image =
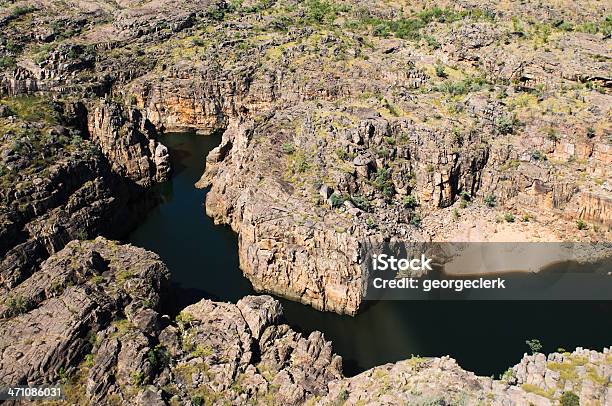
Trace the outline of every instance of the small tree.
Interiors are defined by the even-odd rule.
[[[560,405],[563,406],[580,406],[580,400],[579,396],[574,393],[570,391],[565,391],[560,398]]]
[[[542,346],[541,342],[537,339],[532,339],[530,340],[526,340],[526,343],[529,347],[532,353],[532,355],[534,355],[542,350]]]
[[[405,195],[403,199],[403,204],[405,208],[412,209],[416,207],[418,205],[416,197],[412,195]]]
[[[343,205],[344,201],[344,198],[340,195],[335,193],[331,195],[330,199],[330,203],[333,208],[337,208]]]
[[[444,66],[438,64],[438,65],[435,66],[436,77],[437,76],[441,78],[447,78],[448,76],[448,75],[445,70]]]

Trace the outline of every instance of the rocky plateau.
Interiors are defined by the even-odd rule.
[[[154,253],[113,241],[122,239],[157,202],[151,188],[171,177],[169,153],[157,135],[179,131],[201,136],[222,132],[221,144],[206,157],[206,169],[197,187],[209,187],[205,213],[238,233],[240,268],[257,290],[305,303],[321,310],[353,315],[359,311],[367,282],[362,264],[372,251],[388,241],[610,241],[612,236],[611,12],[609,3],[598,1],[513,2],[505,1],[220,0],[2,1],[0,6],[0,382],[16,384],[64,383],[69,404],[449,404],[554,405],[571,392],[584,405],[611,405],[611,350],[529,355],[498,380],[475,376],[449,358],[413,359],[374,368],[354,377],[343,377],[340,359],[320,332],[304,336],[284,323],[280,304],[270,296],[247,296],[235,304],[202,300],[171,318],[164,309],[170,294],[168,269]]]

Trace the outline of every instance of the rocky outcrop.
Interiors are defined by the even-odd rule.
[[[229,401],[233,404],[242,404],[248,402],[282,404],[301,404],[313,396],[321,396],[328,392],[326,383],[341,376],[341,358],[333,354],[330,342],[325,341],[321,333],[313,332],[308,337],[304,337],[281,323],[282,311],[278,302],[268,296],[251,296],[241,299],[236,305],[203,301],[187,307],[180,314],[178,328],[171,326],[162,332],[171,354],[176,361],[171,368],[174,385],[179,392],[176,398],[184,398],[197,393],[205,400]]]
[[[241,267],[258,290],[274,292],[324,310],[355,314],[363,301],[365,276],[360,265],[382,241],[451,239],[465,228],[485,238],[610,240],[610,163],[608,22],[600,17],[608,13],[603,3],[576,7],[525,1],[518,12],[499,2],[465,0],[446,8],[416,3],[414,12],[392,2],[343,1],[340,8],[324,2],[225,1],[157,0],[148,2],[72,2],[68,11],[62,3],[46,2],[40,7],[0,7],[0,92],[2,96],[0,116],[0,263],[2,376],[17,383],[65,380],[73,403],[228,403],[381,402],[445,402],[550,403],[572,389],[586,400],[611,401],[601,387],[609,383],[608,354],[555,355],[554,361],[527,357],[505,383],[472,376],[449,359],[411,360],[343,380],[338,359],[320,334],[300,335],[282,323],[279,305],[269,297],[245,298],[236,305],[204,301],[188,307],[176,321],[160,315],[160,295],[167,280],[165,268],[152,254],[100,240],[67,244],[71,240],[124,234],[148,205],[142,191],[168,176],[168,155],[155,132],[172,130],[225,131],[221,145],[210,154],[201,186],[212,186],[206,200],[207,213],[238,231]],[[81,113],[59,119],[52,99],[60,96]]]
[[[99,106],[95,108],[89,119],[89,132],[93,140],[99,145],[102,151],[111,163],[114,171],[121,176],[130,179],[139,185],[146,187],[156,182],[167,180],[170,172],[169,157],[167,148],[156,140],[156,129],[136,108],[130,108],[126,114],[122,105],[112,102],[104,102]]]
[[[169,272],[156,255],[141,249],[98,238],[92,241],[72,241],[62,250],[44,262],[36,273],[13,288],[0,305],[0,380],[14,384],[37,384],[57,382],[63,379],[69,401],[80,404],[110,404],[135,400],[137,404],[192,402],[244,404],[248,402],[298,405],[315,396],[327,394],[327,382],[342,377],[341,358],[332,352],[331,344],[317,331],[305,337],[283,324],[281,305],[269,296],[251,296],[241,299],[236,305],[203,300],[184,309],[174,322],[160,313],[169,287]]]
[[[572,397],[581,404],[609,404],[612,394],[609,385],[611,377],[610,360],[610,349],[604,349],[603,353],[579,348],[572,353],[554,353],[547,356],[543,354],[525,355],[519,364],[509,370],[498,380],[477,376],[462,369],[452,358],[446,357],[429,359],[415,358],[374,368],[351,378],[330,382],[329,393],[316,404],[329,405],[341,403],[346,405],[369,404],[389,405],[402,404],[527,405],[547,406],[559,404],[561,397]]]
[[[154,254],[133,247],[120,247],[115,243],[99,238],[93,241],[81,242],[73,241],[61,251],[43,263],[40,270],[4,295],[0,310],[4,320],[0,321],[1,336],[0,377],[2,381],[17,384],[55,382],[65,373],[71,373],[91,350],[98,332],[107,329],[124,315],[124,309],[129,308],[136,314],[144,309],[158,310],[163,295],[169,284],[169,272]]]
[[[250,95],[250,99],[257,98],[257,100],[247,100],[253,76],[253,69],[247,66],[240,66],[228,71],[214,63],[193,64],[180,62],[166,70],[163,77],[141,78],[131,89],[131,93],[135,95],[138,106],[146,112],[147,119],[158,128],[170,132],[174,131],[195,130],[206,134],[227,128],[229,119],[245,113],[244,109],[251,104],[262,103],[270,99],[272,95],[260,94]]]
[[[203,184],[213,185],[207,201],[208,214],[239,232],[242,270],[258,289],[272,291],[328,311],[356,313],[363,295],[363,276],[359,268],[370,242],[391,239],[448,240],[481,219],[484,241],[496,238],[561,240],[567,238],[609,241],[610,226],[605,204],[611,197],[605,181],[609,178],[608,71],[605,7],[593,4],[580,9],[527,2],[521,15],[501,4],[464,1],[446,9],[423,3],[410,12],[390,3],[344,1],[342,7],[318,7],[318,3],[299,2],[286,9],[276,2],[160,1],[117,5],[75,1],[75,15],[65,16],[56,8],[23,10],[3,22],[8,42],[0,51],[9,58],[1,82],[5,94],[44,92],[77,95],[90,107],[88,131],[117,174],[145,188],[168,177],[167,152],[156,140],[155,131],[195,130],[204,134],[227,129],[222,146],[212,153]],[[497,233],[503,218],[528,218],[539,237],[517,222],[507,222],[508,233]],[[541,25],[522,21],[525,15],[539,16]],[[32,35],[23,39],[26,14]],[[332,192],[321,198],[321,187]]]
[[[218,222],[228,223],[238,232],[241,267],[256,289],[273,292],[312,305],[318,309],[354,314],[359,308],[367,281],[361,266],[371,244],[389,237],[424,239],[416,227],[419,218],[414,209],[418,200],[424,211],[450,205],[460,193],[476,194],[481,186],[481,175],[488,158],[488,148],[477,135],[471,136],[469,147],[457,146],[455,152],[446,151],[443,142],[435,134],[407,121],[390,121],[371,109],[335,111],[328,105],[312,113],[298,108],[278,113],[260,126],[249,121],[232,121],[223,136],[220,146],[210,153],[201,186],[213,184],[206,201],[207,212]],[[321,127],[329,131],[330,137],[323,143],[316,139]],[[307,120],[297,129],[290,117],[306,115]],[[402,204],[410,195],[415,199],[411,206]],[[271,140],[264,136],[271,132],[277,134]],[[384,150],[385,154],[373,154],[373,150]],[[280,144],[291,147],[284,153]],[[351,119],[357,124],[349,125]]]
[[[343,377],[341,358],[333,353],[332,344],[316,331],[304,336],[283,323],[282,307],[271,296],[248,296],[233,304],[203,300],[183,309],[174,321],[162,313],[168,296],[170,279],[169,271],[156,255],[142,249],[98,238],[91,241],[74,241],[45,261],[37,272],[13,288],[0,304],[0,379],[9,384],[62,383],[69,403],[82,405],[95,404],[106,405],[128,403],[137,405],[198,404],[272,404],[276,405],[329,404],[421,404],[432,403],[441,404],[542,405],[552,405],[566,393],[574,393],[584,405],[594,401],[606,405],[610,398],[610,348],[600,352],[581,349],[567,353],[525,355],[519,364],[510,369],[498,380],[478,376],[464,370],[451,358],[415,358],[374,368],[351,378]]]
[[[581,196],[579,214],[580,218],[607,226],[612,225],[612,198],[610,197],[585,192]]]
[[[154,201],[140,185],[118,174],[83,129],[87,116],[82,105],[60,105],[43,98],[14,99],[13,110],[22,111],[28,103],[34,103],[45,119],[38,121],[26,121],[26,117],[11,112],[0,124],[10,129],[0,143],[2,171],[0,189],[0,217],[3,225],[0,234],[0,288],[4,291],[11,288],[29,276],[45,258],[63,248],[65,244],[74,239],[84,239],[102,235],[117,238],[123,237],[139,220]],[[167,156],[160,153],[164,163]]]

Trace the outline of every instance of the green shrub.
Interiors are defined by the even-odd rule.
[[[134,371],[131,375],[131,381],[134,386],[139,386],[143,384],[145,379],[145,378],[144,374],[140,371]]]
[[[371,210],[371,204],[369,200],[362,196],[358,195],[354,196],[351,196],[350,200],[351,200],[354,205],[360,209],[367,212]]]
[[[293,168],[294,172],[298,173],[302,173],[306,172],[309,168],[310,166],[304,153],[299,152],[301,153],[294,153],[294,157]]]
[[[311,22],[320,24],[323,23],[332,23],[339,11],[338,7],[331,2],[323,0],[308,0],[305,4],[306,8],[305,12],[307,20]]]
[[[94,358],[95,358],[93,354],[87,354],[85,357],[84,362],[84,366],[88,367],[89,368],[93,367],[95,363]]]
[[[435,50],[435,49],[439,49],[441,46],[441,44],[432,36],[425,36],[424,39],[429,47],[430,47]]]
[[[390,169],[380,168],[377,172],[376,176],[373,183],[374,187],[381,192],[385,197],[389,197],[393,196],[394,192],[394,187],[392,181],[391,182]]]
[[[447,93],[452,96],[458,96],[467,94],[471,92],[475,92],[479,90],[484,86],[486,82],[483,78],[479,77],[469,77],[459,81],[454,81],[448,80],[444,81],[441,85],[435,87],[431,90]]]
[[[580,400],[579,396],[574,393],[570,391],[566,391],[561,396],[559,401],[561,406],[580,406]]]
[[[435,67],[435,71],[436,75],[437,76],[441,78],[447,78],[448,76],[448,75],[445,71],[445,70],[444,66],[440,65],[436,65]]]
[[[383,37],[387,37],[392,34],[399,38],[416,41],[422,38],[422,29],[433,22],[448,23],[468,17],[475,19],[480,19],[484,17],[491,18],[480,10],[473,10],[462,12],[457,12],[449,8],[443,8],[435,7],[423,11],[409,18],[404,18],[393,20],[388,20],[371,17],[367,12],[363,14],[357,24],[373,26],[373,35]],[[440,47],[439,42],[434,38],[430,36],[425,36],[424,38],[428,45],[436,49]]]
[[[16,65],[16,61],[14,57],[6,56],[2,57],[0,57],[0,69],[7,69],[14,68]]]
[[[335,152],[338,158],[344,161],[349,160],[349,154],[345,149],[338,147]]]
[[[484,201],[487,206],[492,208],[496,206],[496,197],[492,194],[490,194],[485,197]]]
[[[561,19],[553,23],[553,26],[558,29],[562,31],[570,32],[573,31],[574,27],[570,22],[565,21]]]
[[[392,29],[397,37],[402,39],[413,40],[419,40],[421,36],[419,31],[427,25],[422,20],[412,19],[401,19],[396,22],[392,25]]]
[[[192,42],[194,46],[201,47],[205,45],[205,41],[202,39],[198,37],[192,39]]]
[[[509,223],[513,223],[515,220],[515,216],[511,213],[506,213],[504,216],[504,220]]]
[[[410,223],[410,224],[416,227],[420,227],[422,222],[422,219],[419,213],[415,213],[411,216]]]
[[[434,21],[444,23],[448,23],[459,20],[463,18],[463,14],[457,12],[449,8],[444,8],[435,7],[423,11],[418,14],[419,19],[424,23],[428,24]]]
[[[331,207],[336,208],[341,207],[344,202],[344,200],[342,196],[338,194],[335,193],[330,196]]]
[[[540,151],[538,150],[534,150],[533,152],[532,150],[531,157],[532,159],[537,161],[546,159],[545,155]]]
[[[212,20],[217,21],[223,21],[225,17],[226,12],[227,11],[219,7],[218,7],[211,9],[206,12],[206,17]]]
[[[514,133],[515,128],[518,123],[516,119],[514,118],[503,117],[498,120],[497,121],[495,125],[497,131],[501,134],[510,134]]]
[[[586,223],[581,219],[580,219],[576,221],[577,225],[577,228],[580,230],[586,230],[588,228]]]
[[[500,375],[500,380],[505,381],[503,382],[508,382],[514,378],[512,377],[514,377],[512,368],[508,368],[504,373]]]
[[[295,151],[295,147],[292,143],[286,142],[282,144],[282,150],[284,154],[290,155],[294,153]]]
[[[16,18],[32,12],[35,11],[35,8],[31,6],[17,6],[12,10],[11,15],[14,18]]]
[[[14,54],[18,54],[22,51],[23,47],[22,45],[13,41],[9,40],[8,40],[5,45],[7,50],[12,53]]]
[[[559,139],[559,137],[556,130],[554,128],[550,128],[547,133],[547,139],[552,140],[550,141],[557,142]]]
[[[19,296],[9,296],[5,303],[4,303],[7,308],[6,312],[9,317],[17,316],[25,313],[32,309],[35,305],[30,299]]]
[[[154,369],[160,370],[166,367],[170,362],[170,356],[164,346],[159,344],[153,348],[148,351],[147,357],[153,368]]]
[[[592,34],[596,34],[600,33],[607,37],[612,35],[612,15],[608,15],[604,20],[597,22],[587,22],[582,24],[575,27],[575,30],[578,31],[587,33]]]
[[[415,196],[413,195],[407,195],[403,197],[403,204],[405,208],[412,209],[418,206],[417,200]]]
[[[376,151],[377,156],[381,158],[387,158],[390,156],[391,152],[388,148],[382,147],[380,149],[379,147]]]
[[[596,133],[594,129],[595,128],[590,127],[588,128],[587,129],[586,134],[589,139],[591,139],[595,137]]]
[[[533,355],[534,355],[542,350],[542,346],[541,342],[537,339],[532,339],[530,340],[526,340],[525,342],[529,347]]]

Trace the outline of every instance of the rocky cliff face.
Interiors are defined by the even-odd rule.
[[[354,314],[361,304],[365,279],[360,263],[384,240],[610,240],[610,105],[609,8],[604,2],[523,2],[520,9],[495,1],[430,2],[330,1],[171,1],[71,2],[71,7],[43,0],[0,5],[0,248],[1,334],[0,377],[18,383],[65,382],[72,403],[261,403],[424,402],[437,395],[439,403],[549,404],[571,390],[585,399],[609,403],[609,353],[580,352],[527,358],[502,382],[474,377],[448,359],[414,360],[379,368],[348,380],[341,377],[339,359],[319,333],[304,337],[282,324],[278,303],[268,297],[247,297],[235,305],[204,301],[189,307],[175,321],[161,315],[160,302],[168,280],[167,270],[153,254],[102,240],[75,242],[71,240],[123,236],[151,204],[145,190],[169,176],[167,149],[156,140],[157,131],[224,131],[222,144],[209,155],[207,169],[199,185],[211,187],[206,203],[207,214],[238,231],[241,267],[258,290],[276,293],[324,310]]]
[[[62,250],[45,261],[35,273],[12,289],[0,305],[0,378],[3,382],[37,384],[59,382],[65,385],[68,401],[77,404],[197,404],[203,402],[242,404],[248,403],[301,404],[315,396],[327,394],[327,382],[341,377],[341,359],[332,352],[331,344],[317,331],[305,337],[283,324],[280,304],[269,296],[245,297],[235,305],[204,300],[184,309],[174,322],[160,312],[169,289],[169,272],[156,255],[141,249],[98,238],[92,241],[72,241]]]
[[[331,382],[329,393],[316,404],[324,405],[341,403],[346,405],[367,404],[393,405],[398,404],[531,405],[545,406],[559,404],[560,399],[569,397],[580,404],[606,404],[612,395],[610,387],[610,349],[604,349],[604,353],[577,348],[573,353],[554,353],[547,356],[540,353],[531,356],[525,355],[519,364],[511,368],[498,380],[477,376],[462,369],[452,358],[446,357],[430,359],[416,358],[375,368],[351,378]]]
[[[125,236],[154,202],[143,187],[167,175],[168,169],[165,148],[148,138],[145,151],[138,148],[144,142],[134,144],[126,136],[111,148],[107,140],[115,133],[108,128],[97,129],[91,139],[86,129],[87,111],[81,103],[59,103],[43,97],[22,96],[2,102],[5,113],[0,122],[4,135],[1,142],[2,166],[0,193],[2,200],[0,210],[3,225],[0,234],[0,286],[4,293],[29,276],[44,259],[63,248],[65,244],[74,239],[84,239],[102,235],[118,238]],[[128,170],[143,162],[147,171]],[[154,149],[155,157],[146,156],[149,148]],[[96,143],[106,129],[109,135]],[[128,155],[132,151],[138,158]],[[129,165],[121,165],[132,159]]]
[[[579,11],[567,3],[546,7],[527,2],[523,13],[493,2],[419,3],[409,9],[397,5],[348,0],[335,2],[183,2],[154,1],[116,7],[79,2],[68,16],[50,6],[3,12],[7,43],[3,46],[2,94],[74,94],[87,100],[89,133],[119,176],[145,187],[168,176],[166,149],[155,140],[155,131],[193,130],[204,133],[227,129],[222,147],[215,151],[201,185],[212,184],[206,210],[219,222],[230,224],[240,235],[241,265],[255,286],[332,311],[354,313],[361,303],[363,279],[358,267],[369,246],[385,239],[443,240],[609,240],[610,161],[609,78],[606,7],[589,3]],[[30,40],[18,35],[27,27],[33,31]],[[541,20],[526,20],[525,15],[540,16]]]
[[[207,198],[207,213],[239,233],[241,267],[257,289],[274,292],[329,311],[356,313],[363,295],[364,276],[358,267],[372,244],[387,239],[440,240],[560,240],[573,236],[579,239],[607,240],[611,231],[605,206],[609,196],[608,126],[598,127],[608,97],[603,64],[591,60],[584,54],[568,57],[562,50],[571,45],[585,52],[605,53],[600,37],[520,25],[510,11],[489,4],[484,10],[468,4],[457,10],[425,10],[411,20],[395,7],[367,8],[371,30],[332,32],[341,19],[359,20],[350,3],[347,13],[330,7],[327,17],[302,25],[291,23],[313,9],[285,10],[281,5],[271,7],[266,15],[250,16],[246,5],[235,15],[227,11],[226,25],[189,30],[190,34],[172,43],[189,56],[176,56],[159,72],[141,77],[129,87],[139,107],[158,128],[192,129],[206,133],[225,128],[222,145],[209,156],[207,171],[199,185],[213,187]],[[267,31],[265,38],[248,34],[283,20],[283,29]],[[421,27],[407,35],[400,27],[406,19]],[[579,86],[592,90],[571,94],[567,89]],[[578,100],[591,108],[575,107]],[[562,9],[549,11],[560,18]]]
[[[146,119],[138,109],[132,108],[126,113],[122,105],[111,102],[104,102],[95,108],[89,119],[88,129],[92,139],[101,149],[104,154],[112,164],[114,171],[121,176],[130,179],[140,186],[147,187],[153,183],[167,180],[170,170],[168,149],[156,140],[156,130],[152,123]]]
[[[174,321],[162,313],[169,291],[169,271],[156,255],[139,248],[98,238],[90,241],[74,241],[45,261],[34,274],[17,285],[0,304],[0,380],[12,384],[61,383],[69,404],[94,405],[132,404],[137,405],[258,404],[291,405],[314,404],[432,404],[551,405],[565,393],[575,393],[584,404],[607,404],[612,396],[609,385],[612,372],[609,348],[601,352],[578,349],[572,353],[525,356],[518,365],[508,370],[500,380],[476,376],[462,369],[450,358],[415,358],[374,368],[352,378],[343,377],[340,357],[333,353],[332,344],[316,331],[304,337],[283,323],[281,305],[270,296],[248,296],[233,304],[204,300],[184,308]]]

